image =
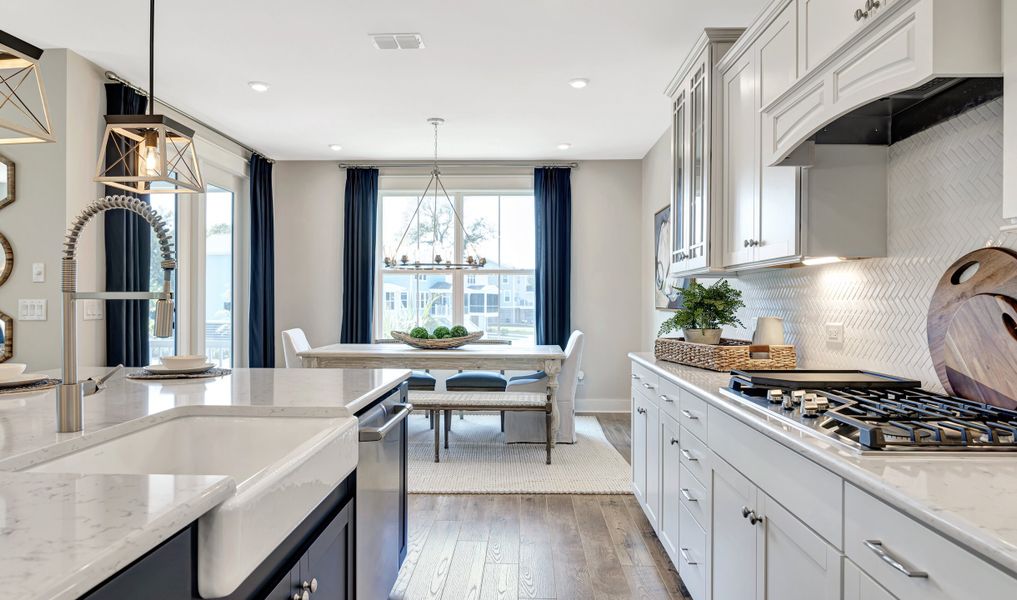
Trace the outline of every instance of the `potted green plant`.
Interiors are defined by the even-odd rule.
[[[663,336],[676,330],[682,330],[686,341],[694,343],[711,344],[720,344],[722,325],[743,325],[735,313],[744,306],[741,291],[734,288],[725,280],[720,280],[707,287],[694,281],[684,288],[675,288],[681,298],[681,306],[674,315],[662,323],[657,336]]]

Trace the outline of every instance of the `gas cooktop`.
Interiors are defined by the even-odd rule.
[[[920,382],[867,371],[800,371],[734,371],[725,395],[756,406],[798,427],[817,431],[856,451],[1017,451],[1017,411],[921,390]]]

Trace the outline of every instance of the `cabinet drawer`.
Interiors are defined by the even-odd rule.
[[[680,462],[685,468],[701,482],[708,482],[710,479],[710,451],[704,442],[689,432],[683,427],[680,432]]]
[[[726,461],[786,508],[799,519],[837,548],[842,548],[843,482],[840,477],[744,424],[717,408],[710,407],[709,434],[710,448],[717,457]]]
[[[681,425],[692,434],[700,438],[701,441],[708,442],[707,431],[708,406],[705,400],[682,388],[680,391],[679,412],[679,420]]]
[[[679,410],[678,405],[680,398],[680,387],[670,380],[660,377],[658,380],[657,397],[658,403],[663,412],[675,419],[679,419]]]
[[[845,485],[845,553],[863,571],[900,600],[942,600],[964,598],[1001,598],[1010,596],[1017,587],[1017,579],[1013,578],[930,529],[863,491],[851,485]]]
[[[706,600],[706,576],[708,572],[707,535],[683,504],[679,509],[680,517],[679,542],[679,556],[678,571],[690,594],[694,600]]]
[[[633,362],[632,367],[632,390],[651,400],[655,405],[661,403],[657,397],[658,381],[658,376],[648,369]]]
[[[679,497],[680,502],[703,528],[710,522],[709,517],[710,498],[707,486],[702,483],[685,468],[681,466],[680,473]]]

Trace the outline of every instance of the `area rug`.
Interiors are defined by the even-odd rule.
[[[449,450],[441,449],[441,463],[433,462],[433,431],[429,429],[426,416],[415,412],[410,418],[408,488],[410,493],[439,494],[631,494],[630,465],[607,439],[595,416],[576,416],[577,443],[573,444],[557,444],[552,451],[552,465],[545,465],[545,446],[541,444],[506,444],[500,429],[500,417],[495,414],[466,413],[464,419],[454,416]]]

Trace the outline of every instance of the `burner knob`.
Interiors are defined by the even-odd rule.
[[[796,406],[793,396],[784,396],[782,403],[782,408],[787,411],[795,410],[794,409]]]
[[[780,389],[772,389],[768,391],[768,399],[770,403],[777,404],[781,403],[783,399],[783,391]]]
[[[794,404],[800,404],[803,400],[806,394],[803,390],[796,390],[792,392],[792,400]]]
[[[825,411],[829,409],[830,405],[829,400],[824,396],[820,396],[822,395],[816,397],[814,401],[819,411]]]
[[[813,418],[818,417],[819,413],[819,409],[817,403],[811,400],[807,400],[802,404],[801,413],[801,417]]]

